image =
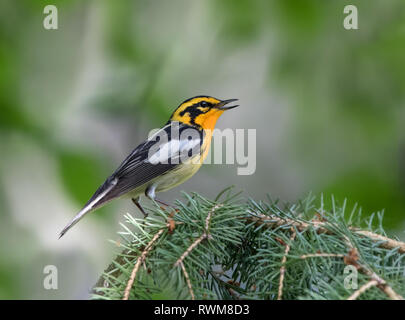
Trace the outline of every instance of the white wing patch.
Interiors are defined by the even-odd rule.
[[[151,149],[152,153],[149,155],[148,160],[151,164],[158,164],[179,163],[186,160],[192,157],[197,152],[200,150],[195,150],[195,147],[200,144],[201,140],[199,139],[187,139],[181,140],[173,139],[167,142],[166,142],[159,146],[157,151]],[[190,149],[192,152],[192,156],[190,157],[189,153]]]

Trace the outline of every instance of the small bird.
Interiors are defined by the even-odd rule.
[[[228,106],[228,104],[239,99],[220,100],[209,96],[196,96],[181,103],[171,116],[167,124],[152,135],[133,150],[125,159],[114,173],[106,179],[75,217],[60,233],[59,239],[88,213],[106,204],[112,200],[128,195],[145,216],[147,216],[139,201],[142,195],[165,205],[162,201],[156,199],[156,193],[168,190],[186,181],[198,171],[209,151],[213,131],[217,121],[224,111],[232,109],[239,105]]]

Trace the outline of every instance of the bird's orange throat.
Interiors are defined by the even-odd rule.
[[[216,122],[223,113],[225,111],[217,109],[216,109],[212,109],[206,113],[200,115],[196,117],[195,122],[198,125],[203,129],[207,131],[211,131],[215,129]]]
[[[217,121],[224,111],[216,109],[217,110],[211,110],[207,113],[199,116],[196,120],[195,122],[202,128],[203,128],[205,136],[204,138],[204,142],[202,146],[202,151],[203,151],[199,160],[199,162],[201,165],[209,152],[209,148],[215,127]]]

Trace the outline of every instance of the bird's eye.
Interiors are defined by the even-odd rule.
[[[200,103],[201,107],[208,107],[208,103],[205,101],[203,101]]]

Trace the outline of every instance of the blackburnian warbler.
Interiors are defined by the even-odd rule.
[[[238,106],[226,106],[230,103],[238,99],[221,100],[207,96],[197,96],[182,102],[173,113],[166,125],[143,142],[132,151],[113,174],[99,187],[83,208],[61,232],[59,238],[63,236],[66,232],[88,213],[104,205],[113,199],[128,195],[141,211],[146,214],[139,202],[140,196],[144,195],[153,200],[160,201],[155,198],[156,193],[168,190],[186,181],[198,171],[209,151],[213,130],[218,119],[224,112]]]

